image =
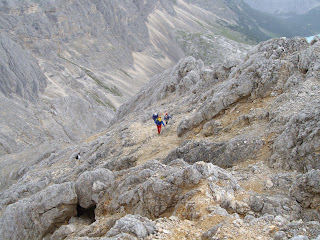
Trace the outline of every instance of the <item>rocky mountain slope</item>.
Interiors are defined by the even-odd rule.
[[[242,0],[225,1],[182,0],[176,1],[166,0],[141,2],[132,0],[126,1],[79,0],[75,1],[17,0],[1,0],[0,5],[0,117],[0,162],[14,170],[20,163],[21,157],[35,151],[40,147],[47,153],[52,153],[58,148],[63,148],[82,141],[92,134],[97,133],[108,127],[118,107],[141,88],[153,75],[175,65],[179,59],[187,55],[202,59],[207,64],[214,64],[212,55],[220,55],[217,62],[224,58],[224,54],[240,55],[242,51],[247,51],[250,47],[243,44],[237,44],[216,35],[220,35],[242,42],[256,42],[270,38],[265,29],[257,24],[254,16],[249,14]],[[31,164],[37,161],[38,156],[30,160]],[[7,179],[7,174],[2,174],[1,178]],[[23,157],[25,163],[30,159]]]
[[[319,163],[320,135],[319,117],[320,75],[320,40],[316,39],[309,44],[304,38],[280,38],[261,43],[244,55],[230,55],[222,61],[208,65],[192,57],[183,58],[173,67],[156,76],[131,99],[119,108],[112,125],[103,132],[93,135],[82,144],[69,146],[45,153],[31,166],[23,166],[17,171],[12,171],[11,177],[15,176],[15,182],[0,194],[0,235],[2,239],[310,239],[320,239],[319,189],[320,175]],[[159,136],[151,117],[155,111],[162,115],[167,111],[174,118],[164,128]],[[79,151],[82,158],[76,160],[75,156]]]
[[[106,129],[120,104],[134,94],[155,74],[173,65],[184,55],[193,53],[198,57],[202,55],[207,63],[213,63],[210,56],[219,55],[216,62],[222,61],[224,52],[239,57],[251,46],[239,44],[219,36],[214,35],[213,32],[221,33],[223,28],[217,22],[214,26],[207,23],[229,16],[224,13],[227,8],[222,0],[217,6],[219,11],[211,5],[211,11],[206,10],[200,1],[150,1],[143,3],[132,1],[35,1],[2,0],[0,4],[0,65],[0,167],[1,190],[8,187],[23,175],[25,171],[42,159],[56,153],[58,149],[65,149],[76,143],[82,142],[92,135]],[[234,22],[234,17],[228,17],[228,21]]]
[[[153,75],[173,66],[181,58],[185,56],[186,49],[199,48],[206,51],[206,47],[192,45],[186,35],[198,33],[199,37],[203,32],[212,37],[214,33],[228,32],[217,20],[224,19],[230,23],[235,23],[236,18],[222,0],[214,9],[212,3],[209,10],[199,1],[170,1],[166,0],[142,2],[133,1],[60,1],[2,0],[0,4],[0,50],[1,54],[0,85],[0,124],[5,127],[0,128],[0,156],[20,152],[38,145],[49,152],[53,150],[52,145],[62,146],[71,143],[81,141],[92,134],[100,131],[108,126],[117,108],[131,96],[135,94]],[[211,50],[221,45],[210,39]],[[233,51],[231,45],[225,44],[225,51]],[[202,44],[202,40],[196,44]]]

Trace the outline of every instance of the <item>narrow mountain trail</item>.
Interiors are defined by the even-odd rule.
[[[249,131],[259,133],[266,132],[267,125],[265,119],[257,117],[262,113],[268,111],[273,102],[273,98],[265,98],[252,102],[244,100],[236,103],[230,107],[221,114],[217,115],[213,120],[218,121],[222,130],[218,133],[214,135],[205,137],[202,131],[203,124],[181,137],[177,137],[177,129],[181,120],[188,117],[189,113],[180,114],[174,115],[174,119],[170,121],[164,128],[162,125],[162,131],[159,136],[156,126],[151,118],[145,121],[137,119],[132,115],[128,116],[127,122],[132,123],[121,129],[116,125],[107,130],[112,132],[114,144],[122,150],[122,156],[129,156],[133,154],[136,158],[135,165],[141,165],[153,159],[163,159],[173,150],[178,147],[186,140],[209,140],[219,142],[227,141],[235,137],[245,131]],[[170,209],[161,215],[161,217],[155,220],[158,228],[158,233],[151,235],[146,239],[179,240],[200,239],[203,233],[207,231],[214,225],[222,223],[225,226],[218,233],[222,238],[228,236],[232,239],[236,232],[239,239],[255,239],[259,235],[260,239],[271,239],[270,232],[277,230],[276,228],[264,229],[264,223],[258,224],[254,226],[248,226],[243,222],[243,218],[241,215],[237,221],[233,215],[221,215],[214,209],[219,209],[220,200],[214,197],[207,180],[205,180],[186,191],[195,192],[179,206],[174,210]],[[250,193],[254,192],[260,194],[276,194],[281,192],[276,192],[269,177],[277,171],[269,168],[265,162],[270,155],[271,151],[269,144],[273,141],[273,133],[268,133],[265,137],[265,144],[255,158],[246,160],[227,170],[238,180],[238,182],[243,190],[235,193],[233,201],[241,201],[250,198]],[[94,142],[108,132],[108,131],[91,136],[86,142]],[[243,226],[241,231],[238,230],[239,226]],[[251,117],[247,118],[251,113]]]
[[[182,240],[201,239],[202,234],[207,231],[214,225],[223,224],[223,229],[217,228],[218,234],[221,238],[236,239],[258,239],[272,239],[271,235],[275,231],[280,230],[275,226],[269,226],[262,222],[254,226],[247,226],[244,222],[242,215],[236,221],[234,216],[228,214],[224,215],[214,211],[219,208],[220,200],[214,198],[207,181],[202,181],[190,190],[196,192],[175,210],[174,214],[170,212],[163,213],[163,218],[156,220],[159,230],[157,234],[149,236],[147,239],[175,240]],[[219,122],[221,131],[215,135],[207,137],[203,135],[202,130],[203,124],[182,137],[178,138],[176,132],[178,121],[164,129],[163,133],[159,136],[156,135],[156,127],[149,123],[140,131],[135,132],[137,138],[148,136],[150,140],[148,142],[150,146],[139,149],[141,154],[137,163],[141,164],[155,157],[165,158],[168,152],[186,140],[203,140],[205,139],[217,142],[222,142],[230,140],[245,131],[250,131],[258,135],[262,132],[268,133],[265,118],[259,118],[259,114],[268,112],[274,98],[268,97],[253,102],[244,100],[237,102],[221,114],[217,115],[213,120]],[[267,194],[273,195],[281,193],[281,190],[276,191],[270,178],[278,170],[269,168],[266,161],[270,156],[271,152],[270,145],[273,141],[274,133],[265,134],[264,141],[264,145],[255,157],[244,161],[229,169],[230,173],[237,178],[240,186],[243,190],[236,193],[233,200],[239,202],[250,198],[250,193]],[[181,114],[175,118],[180,119],[187,116]],[[141,124],[137,124],[131,128],[135,129]]]
[[[137,165],[142,164],[149,160],[166,157],[170,151],[174,149],[180,145],[182,140],[177,137],[176,130],[178,121],[169,121],[167,125],[162,127],[161,134],[158,134],[156,125],[151,118],[147,123],[136,122],[129,127],[133,139],[135,140],[136,144],[139,148],[136,153],[137,157]]]

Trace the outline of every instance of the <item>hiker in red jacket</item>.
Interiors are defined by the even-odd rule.
[[[156,126],[157,124],[158,134],[160,134],[161,130],[161,125],[165,126],[164,122],[161,120],[161,117],[159,117],[155,120]]]

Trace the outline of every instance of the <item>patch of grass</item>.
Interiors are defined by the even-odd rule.
[[[113,95],[118,96],[122,96],[122,93],[116,88],[118,87],[112,86],[111,88],[107,86],[97,78],[94,75],[94,73],[87,69],[84,70],[88,77],[89,77],[95,81],[97,85],[98,85],[108,91],[112,93]]]
[[[111,93],[116,96],[122,96],[122,94],[120,90],[115,86],[112,86],[111,88],[106,85],[100,80],[96,77],[92,71],[81,66],[73,62],[68,59],[67,59],[60,54],[58,52],[58,57],[78,67],[86,73],[86,75],[96,82],[97,85],[103,88]]]
[[[131,75],[122,69],[119,69],[120,71],[126,75],[131,78],[133,78]]]
[[[68,59],[67,59],[64,57],[59,53],[58,52],[57,56],[62,59],[80,68],[83,70],[84,68],[75,63]]]
[[[204,28],[205,28],[204,24],[202,23],[198,20],[193,19],[193,21],[194,21],[199,25]]]
[[[215,34],[223,36],[229,39],[240,43],[251,44],[255,44],[258,42],[246,39],[244,35],[237,31],[232,30],[228,27],[224,25],[228,24],[224,22],[218,23],[206,22],[206,23],[209,27],[210,31],[211,31]],[[185,41],[193,41],[203,35],[205,35],[210,38],[210,35],[199,33],[193,33],[180,30],[181,31],[177,31],[179,37]],[[214,35],[211,36],[214,37]]]
[[[217,32],[218,30],[218,34],[223,36],[227,38],[240,43],[251,44],[255,44],[258,42],[256,41],[248,41],[243,34],[237,31],[231,30],[229,27],[225,26],[229,24],[223,21],[221,21],[217,23],[219,24],[209,23]]]
[[[114,111],[116,111],[116,107],[114,106],[110,100],[102,101],[97,94],[93,93],[89,93],[89,94],[99,105],[112,109]]]

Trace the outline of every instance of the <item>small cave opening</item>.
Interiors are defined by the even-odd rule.
[[[93,206],[89,208],[84,208],[79,205],[77,205],[77,217],[78,217],[84,220],[90,221],[90,224],[94,222],[95,222],[95,213],[96,205]]]

